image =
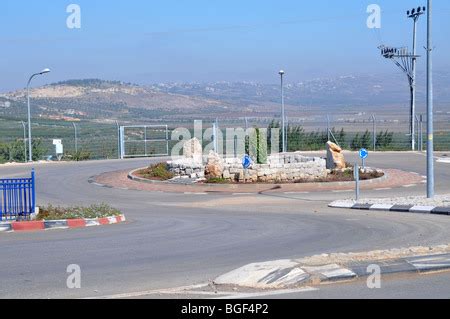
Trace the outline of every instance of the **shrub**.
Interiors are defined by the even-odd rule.
[[[50,205],[45,207],[41,207],[37,216],[37,220],[59,220],[68,219],[99,218],[122,215],[120,211],[106,204],[101,204],[99,205],[92,205],[88,207],[83,207],[75,206],[66,208],[62,207],[57,207]]]
[[[164,180],[168,180],[173,178],[175,175],[171,172],[168,169],[168,167],[166,163],[160,163],[151,166],[137,173],[141,176],[148,179]]]

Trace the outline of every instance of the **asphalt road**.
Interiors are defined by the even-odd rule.
[[[422,215],[374,213],[330,209],[325,206],[333,199],[346,198],[351,194],[317,193],[306,195],[259,195],[233,196],[169,194],[103,188],[88,183],[89,177],[105,172],[146,166],[150,160],[130,160],[36,165],[39,204],[67,205],[106,202],[120,209],[126,214],[129,221],[124,224],[75,230],[59,230],[35,233],[20,233],[0,234],[0,298],[65,298],[92,297],[188,285],[208,281],[223,273],[251,262],[307,256],[322,253],[380,249],[419,245],[450,243],[450,218]],[[418,154],[388,154],[372,154],[369,165],[385,168],[397,168],[425,175],[425,156]],[[66,269],[69,264],[79,264],[82,271],[82,289],[73,290],[66,288]],[[438,193],[449,192],[450,164],[436,164]],[[425,184],[413,188],[367,192],[365,196],[382,196],[424,194]],[[30,166],[2,166],[0,170],[0,177],[27,176],[30,170]]]

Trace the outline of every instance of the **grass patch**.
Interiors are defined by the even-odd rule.
[[[123,214],[118,210],[106,204],[101,204],[99,205],[93,205],[86,207],[75,206],[66,208],[62,207],[56,207],[51,205],[44,207],[40,207],[39,212],[37,216],[37,220],[53,220],[76,219],[81,219],[85,218],[89,219],[100,218],[115,216]]]
[[[166,163],[160,163],[151,166],[145,169],[138,171],[136,174],[140,177],[152,180],[156,180],[163,181],[172,179],[175,175],[171,172],[170,172]]]

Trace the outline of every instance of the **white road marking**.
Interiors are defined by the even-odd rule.
[[[331,192],[336,193],[342,193],[353,192],[353,190],[334,190]]]
[[[189,291],[191,290],[204,288],[209,286],[209,284],[207,283],[203,283],[201,284],[172,288],[156,290],[152,290],[137,292],[119,294],[102,296],[98,297],[82,298],[85,299],[116,299],[133,298],[145,296],[149,295],[162,294],[168,294],[172,293],[174,294],[178,293],[182,291]]]
[[[405,188],[409,188],[417,186],[416,184],[410,184],[408,185],[404,185],[401,187]]]
[[[375,191],[379,191],[392,190],[392,188],[379,188],[375,189]]]
[[[236,196],[244,196],[253,195],[257,195],[254,193],[234,193],[231,195]]]

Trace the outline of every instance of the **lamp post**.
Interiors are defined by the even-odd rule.
[[[282,149],[283,153],[287,152],[286,143],[286,134],[285,121],[286,119],[285,114],[285,110],[284,91],[284,78],[285,72],[282,70],[280,70],[279,73],[281,80],[281,98],[282,118]]]
[[[27,84],[27,96],[28,116],[28,134],[29,158],[29,162],[33,161],[32,149],[32,145],[31,124],[31,114],[30,101],[30,97],[29,90],[32,79],[37,76],[45,74],[50,72],[50,69],[47,68],[38,73],[33,74],[29,79],[28,83]]]
[[[433,89],[432,66],[432,53],[433,49],[432,38],[432,0],[428,0],[427,25],[427,94],[427,198],[434,198],[435,193],[434,174],[434,140],[433,97]]]

